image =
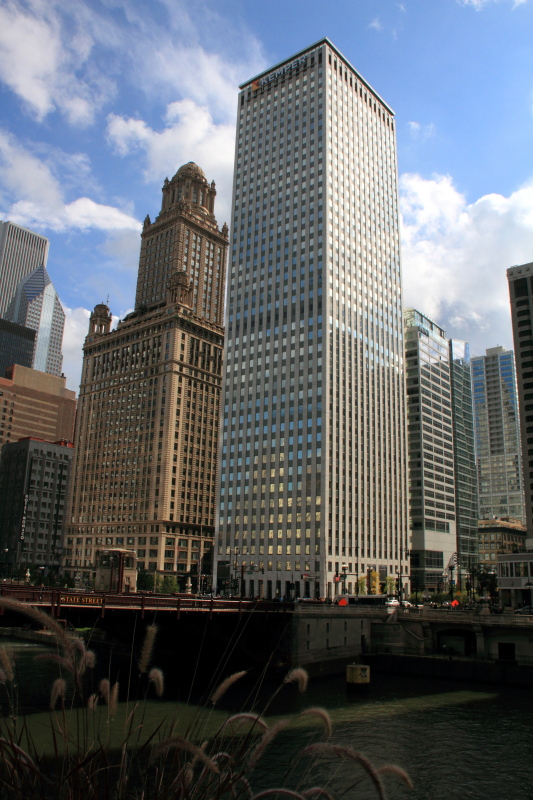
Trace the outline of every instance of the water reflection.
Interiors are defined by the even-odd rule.
[[[533,724],[531,716],[532,690],[390,676],[373,673],[371,686],[359,694],[347,693],[342,677],[311,682],[305,695],[299,695],[295,686],[285,686],[268,708],[269,722],[311,706],[323,707],[329,710],[334,726],[332,742],[361,751],[378,766],[394,762],[408,771],[416,787],[412,793],[395,780],[388,778],[389,796],[399,800],[444,800],[511,797],[515,800],[532,800],[530,754],[533,748]],[[254,777],[253,786],[256,791],[288,780],[298,782],[290,767],[291,756],[298,750],[319,738],[316,721],[307,719],[280,736],[278,744],[267,753]],[[27,711],[48,708],[50,686],[57,673],[55,665],[34,661],[34,656],[45,650],[36,644],[11,644],[17,657],[18,689]],[[366,800],[375,796],[368,779],[353,789],[353,771],[345,762],[327,760],[320,763],[305,782],[305,786],[323,785],[331,789],[336,800],[345,797]],[[154,720],[177,712],[184,722],[201,716],[200,707],[191,702],[187,710],[171,700],[183,695],[183,687],[172,686],[172,675],[166,674],[168,688],[162,701],[148,700],[149,718]],[[228,713],[243,709],[249,710],[256,691],[251,683],[235,684],[224,699],[223,708]],[[256,708],[262,710],[270,690],[262,690]],[[298,776],[304,774],[309,762],[298,763]],[[218,711],[212,722],[221,723]]]

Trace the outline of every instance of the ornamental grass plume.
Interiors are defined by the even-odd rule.
[[[145,636],[138,665],[140,673],[145,674],[148,670],[152,656],[157,632],[157,626],[153,625],[149,625],[146,629]]]
[[[52,688],[50,702],[50,706],[51,710],[54,710],[57,702],[60,697],[64,702],[66,691],[66,682],[63,678],[59,678],[54,681]]]
[[[153,683],[156,693],[160,697],[163,695],[164,689],[164,676],[162,671],[158,668],[152,668],[149,673],[148,676],[150,682]]]
[[[322,708],[311,707],[282,719],[271,719],[265,714],[275,695],[290,683],[305,691],[309,677],[303,668],[291,669],[259,713],[257,699],[250,710],[226,714],[215,707],[228,690],[247,673],[241,670],[227,677],[211,695],[208,708],[193,711],[184,723],[179,713],[170,713],[168,719],[161,716],[164,705],[158,705],[154,716],[147,700],[128,695],[125,703],[119,703],[119,684],[111,674],[99,682],[97,692],[92,688],[90,668],[94,663],[94,656],[81,641],[71,641],[55,621],[46,622],[59,652],[48,660],[63,672],[52,684],[50,704],[53,711],[61,700],[61,713],[49,715],[49,745],[33,738],[34,732],[46,730],[46,723],[33,721],[14,714],[0,718],[0,800],[160,800],[261,800],[275,796],[297,800],[385,799],[385,782],[393,778],[412,788],[408,774],[394,765],[376,768],[365,755],[352,748],[335,744],[330,715]],[[151,624],[146,630],[138,666],[161,697],[164,686],[164,674],[157,667],[150,668],[157,628]],[[15,676],[14,664],[9,652],[0,647],[0,679],[9,698]],[[35,610],[9,600],[9,607],[36,620]],[[302,723],[320,722],[313,731],[302,730]],[[325,775],[325,785],[313,778],[317,774]],[[100,696],[109,708],[98,707]],[[38,611],[39,621],[49,619]],[[142,697],[142,681],[137,688]]]
[[[241,679],[245,674],[246,676],[246,671],[240,671],[231,675],[224,680],[217,688],[211,697],[211,701],[214,707],[220,699],[234,683]]]

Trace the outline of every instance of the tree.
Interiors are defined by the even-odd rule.
[[[366,594],[367,592],[366,576],[364,575],[363,575],[358,578],[358,586],[359,594]]]
[[[386,592],[390,595],[395,593],[396,589],[396,577],[393,575],[388,575],[386,579]]]
[[[380,594],[380,584],[379,573],[375,570],[370,573],[370,594]]]

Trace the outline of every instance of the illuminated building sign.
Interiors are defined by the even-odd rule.
[[[256,80],[252,82],[252,90],[256,91],[262,87],[277,80],[279,78],[283,77],[294,69],[306,66],[308,57],[309,56],[305,55],[296,59],[262,78]]]

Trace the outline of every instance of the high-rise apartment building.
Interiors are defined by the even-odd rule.
[[[146,217],[143,230],[135,309],[111,331],[111,314],[105,303],[95,306],[85,344],[75,441],[76,446],[64,564],[67,572],[81,573],[82,582],[91,579],[98,550],[107,545],[135,547],[140,568],[191,577],[199,574],[201,560],[211,549],[214,535],[219,421],[223,344],[223,304],[228,236],[226,224],[219,230],[214,214],[215,187],[196,164],[190,163],[181,167],[171,181],[164,180],[162,210],[153,223]]]
[[[509,285],[514,344],[515,349],[517,384],[519,404],[523,473],[523,482],[525,501],[525,520],[529,540],[528,545],[533,545],[533,484],[533,262],[512,267],[506,271]]]
[[[5,319],[34,330],[36,334],[31,368],[58,376],[62,375],[62,345],[65,315],[58,296],[45,267],[41,265],[21,280],[5,313]]]
[[[498,517],[510,517],[525,521],[519,415],[514,353],[498,346],[486,350],[486,355],[471,358],[473,390],[476,456],[478,480],[479,514],[480,520]]]
[[[478,550],[478,493],[475,448],[471,368],[469,346],[468,342],[451,339],[449,344],[450,378],[452,420],[453,436],[456,513],[457,561],[461,575],[467,572],[470,566],[477,562]]]
[[[333,596],[344,573],[346,590],[355,591],[357,577],[375,569],[383,582],[397,568],[408,574],[405,551],[408,546],[405,447],[405,412],[396,154],[393,111],[326,38],[241,85],[238,100],[237,136],[233,196],[233,232],[227,300],[227,341],[216,565],[243,577],[245,594]]]
[[[0,377],[0,445],[17,441],[21,438],[32,437],[54,442],[60,440],[72,441],[74,433],[74,422],[76,414],[76,392],[66,389],[66,379],[15,364],[6,371],[5,377]]]
[[[4,574],[11,574],[13,567],[23,565],[34,565],[43,568],[43,574],[52,568],[57,569],[60,564],[67,490],[74,444],[65,441],[49,442],[30,437],[4,445],[0,462],[0,567]]]
[[[4,316],[8,306],[21,280],[39,266],[46,266],[49,247],[49,243],[46,238],[11,222],[0,222],[0,316]]]
[[[430,319],[414,309],[406,309],[404,313],[405,329],[405,350],[407,385],[408,457],[410,492],[410,522],[412,531],[411,574],[414,588],[437,591],[444,586],[444,574],[453,555],[457,551],[456,507],[454,463],[453,430],[449,347],[445,331]]]

